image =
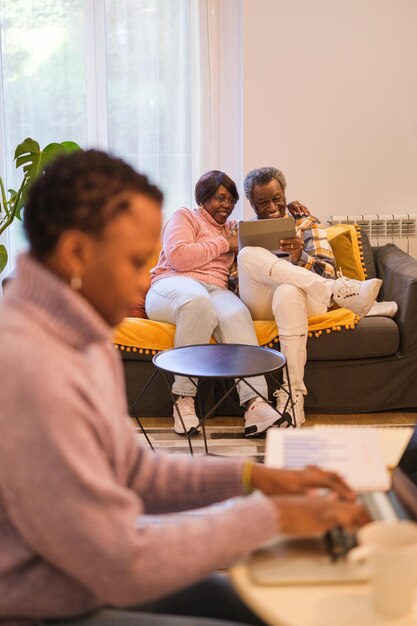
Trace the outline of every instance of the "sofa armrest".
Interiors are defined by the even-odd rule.
[[[375,264],[378,276],[383,282],[378,299],[382,301],[396,301],[399,307],[395,319],[400,331],[400,352],[404,353],[417,349],[417,260],[413,258],[393,244],[389,244],[373,249]]]

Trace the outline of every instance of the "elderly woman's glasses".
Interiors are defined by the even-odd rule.
[[[235,206],[237,202],[238,201],[233,198],[228,198],[224,196],[220,195],[219,196],[215,196],[214,199],[218,202],[223,205]]]

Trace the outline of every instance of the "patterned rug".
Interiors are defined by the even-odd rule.
[[[265,438],[245,439],[243,432],[243,419],[241,424],[226,425],[208,422],[206,429],[208,452],[213,455],[240,456],[263,462],[265,447]],[[170,425],[153,425],[152,420],[143,420],[146,432],[155,450],[162,449],[170,453],[179,454],[190,454],[187,438],[176,434]],[[203,436],[200,434],[191,438],[193,453],[196,455],[205,453]],[[145,438],[136,422],[132,420],[133,425],[139,439],[143,445],[148,446]]]
[[[215,417],[207,421],[206,429],[209,453],[215,455],[240,456],[260,462],[264,461],[265,445],[265,438],[247,439],[243,435],[244,423],[243,418],[235,417]],[[414,426],[417,421],[417,411],[403,411],[368,414],[332,415],[307,415],[305,427],[320,425],[373,426]],[[143,424],[155,450],[161,449],[174,454],[190,454],[187,438],[175,433],[172,428],[173,422],[172,418],[144,418],[140,418]],[[191,439],[194,454],[205,454],[203,438],[200,434]],[[145,446],[149,446],[134,419],[131,421],[139,439]]]

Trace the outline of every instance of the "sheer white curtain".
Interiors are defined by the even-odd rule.
[[[191,154],[191,140],[190,129],[191,109],[190,32],[190,5],[194,0],[106,0],[106,52],[107,74],[108,138],[109,149],[127,160],[139,169],[149,174],[163,189],[165,196],[165,213],[169,214],[180,206],[190,204]]]
[[[84,147],[100,147],[120,156],[151,177],[165,192],[165,216],[182,205],[194,206],[193,189],[198,177],[207,169],[222,168],[239,180],[240,153],[237,147],[239,104],[235,105],[228,121],[219,115],[222,98],[239,103],[240,93],[228,79],[222,83],[221,72],[226,63],[219,56],[228,57],[226,66],[239,65],[238,39],[229,47],[230,35],[240,23],[240,0],[52,0],[0,0],[0,171],[10,188],[20,179],[13,162],[14,148],[27,136],[34,137],[43,146],[52,141],[74,140]],[[24,243],[20,228],[12,230],[10,246],[11,260]],[[222,33],[226,35],[228,50],[221,47],[225,45]],[[222,20],[222,11],[228,20]]]
[[[194,26],[191,40],[192,103],[191,135],[192,139],[192,181],[195,182],[203,172],[212,169],[219,169],[228,173],[236,182],[239,190],[242,186],[243,175],[242,148],[243,144],[242,131],[243,94],[242,76],[243,49],[241,15],[242,11],[242,0],[194,0],[191,5]],[[235,210],[234,217],[239,217],[242,213],[240,201]]]
[[[22,179],[22,173],[16,171],[13,159],[15,147],[26,137],[31,136],[41,144],[68,139],[84,144],[86,132],[84,111],[85,105],[84,42],[83,28],[84,12],[84,0],[58,1],[46,3],[42,0],[0,0],[1,73],[0,77],[2,102],[0,109],[2,134],[0,147],[2,168],[1,175],[6,178],[8,188],[13,187]],[[10,262],[4,273],[11,269],[16,251],[21,249],[25,243],[18,223],[7,234]]]

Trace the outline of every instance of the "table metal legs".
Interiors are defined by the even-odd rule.
[[[172,391],[171,385],[166,374],[163,370],[155,369],[155,370],[145,385],[129,408],[130,412],[136,421],[145,437],[151,449],[155,450],[135,410],[136,405],[144,395],[152,387],[158,376],[162,374],[163,379],[164,379],[169,393],[176,408],[182,425],[184,430],[184,434],[187,438],[190,454],[194,455],[191,438],[200,427],[202,431],[204,444],[205,453],[209,454],[205,427],[205,423],[214,413],[218,407],[237,387],[239,382],[243,381],[260,397],[265,401],[269,403],[268,398],[263,395],[249,383],[250,379],[241,377],[233,379],[233,384],[214,405],[212,408],[203,415],[201,399],[197,393],[196,393],[200,415],[198,427],[187,432],[175,397]],[[281,416],[289,412],[292,427],[296,427],[296,423],[293,399],[287,364],[285,364],[284,368],[286,372],[288,384],[288,391],[272,373],[266,374],[271,377],[275,384],[288,395],[285,405],[281,411],[272,404],[272,408]],[[198,386],[204,382],[205,378],[199,379],[197,383],[190,377],[189,379],[195,386],[198,393]]]
[[[141,430],[143,434],[151,449],[154,451],[154,448],[135,410],[136,405],[145,394],[152,386],[156,380],[160,370],[156,369],[148,380],[143,388],[139,393],[132,404],[129,406],[129,411],[134,418]]]
[[[136,405],[150,388],[151,388],[157,379],[158,376],[162,375],[167,385],[168,390],[172,398],[173,402],[177,407],[178,413],[186,435],[188,440],[188,443],[191,455],[193,455],[193,450],[190,438],[191,435],[186,433],[185,426],[174,396],[172,393],[171,386],[164,371],[156,368],[129,408],[129,411],[137,423],[145,437],[146,440],[152,450],[155,451],[153,446],[135,410]],[[206,454],[207,452],[207,444],[206,446]],[[204,435],[205,437],[205,430]]]

